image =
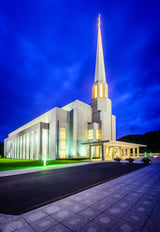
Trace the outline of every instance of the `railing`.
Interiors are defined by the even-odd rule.
[[[153,156],[157,157],[160,157],[160,153],[148,153],[144,152],[146,153],[141,153],[140,156],[147,157],[155,157]]]

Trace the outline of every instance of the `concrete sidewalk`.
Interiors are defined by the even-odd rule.
[[[40,232],[44,231],[53,232],[85,231],[92,232],[100,231],[101,232],[105,231],[118,232],[147,232],[149,231],[156,232],[160,231],[160,164],[153,164],[151,165],[115,179],[66,198],[56,202],[26,213],[19,216],[15,216],[0,214],[0,228],[2,232],[11,232],[13,231],[22,232],[29,231],[27,232],[35,231]]]

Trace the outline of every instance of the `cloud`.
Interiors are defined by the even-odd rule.
[[[159,58],[160,48],[159,42],[160,38],[159,22],[158,1],[153,1],[151,6],[149,2],[140,1],[120,1],[108,2],[100,0],[98,3],[94,1],[71,1],[67,2],[63,1],[33,1],[7,0],[0,3],[0,94],[1,107],[0,124],[1,129],[0,140],[7,136],[9,132],[56,106],[62,106],[76,99],[81,100],[89,104],[92,96],[92,86],[94,79],[96,52],[97,26],[97,19],[99,11],[102,16],[102,37],[106,70],[106,75],[109,86],[109,97],[111,98],[113,106],[113,112],[117,117],[117,133],[118,137],[128,134],[135,133],[143,133],[149,130],[160,128],[159,119],[159,106],[160,93],[159,89],[160,83],[160,62]]]

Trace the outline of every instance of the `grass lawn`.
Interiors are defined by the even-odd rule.
[[[29,168],[38,167],[42,167],[43,165],[43,161],[41,160],[31,160],[13,159],[1,158],[0,161],[0,171],[10,170],[19,169]],[[49,160],[45,163],[47,163],[47,166],[57,165],[64,164],[68,164],[84,162],[89,162],[89,160],[85,159],[72,159],[68,160],[63,159],[65,160]]]

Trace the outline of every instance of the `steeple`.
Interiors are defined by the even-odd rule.
[[[97,49],[96,60],[95,75],[93,89],[93,98],[104,97],[108,97],[108,86],[106,82],[105,68],[104,63],[103,52],[102,43],[101,34],[101,30],[100,26],[101,24],[100,15],[99,13],[98,22],[98,32]]]
[[[101,26],[100,15],[99,13],[98,24],[98,33],[97,48],[96,62],[95,75],[95,81],[93,82],[102,82],[106,83],[105,69],[104,65],[103,50],[102,46],[101,31],[100,24]]]

